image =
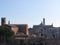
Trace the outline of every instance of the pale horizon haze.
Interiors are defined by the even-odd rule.
[[[56,27],[60,27],[60,0],[0,0],[0,20],[2,16],[3,17],[6,17],[7,23],[10,19],[10,23],[13,24],[28,24],[29,27],[32,27],[34,25],[39,25],[43,19],[44,17],[46,21],[45,20],[46,24],[47,25],[51,25],[52,24]],[[1,24],[1,19],[0,22]]]

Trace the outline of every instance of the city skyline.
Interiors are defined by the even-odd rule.
[[[60,17],[60,5],[59,7],[60,3],[60,0],[48,0],[50,1],[46,0],[0,0],[0,19],[2,17],[6,17],[8,22],[10,20],[11,23],[18,24],[28,24],[29,26],[30,27],[31,27],[36,24],[36,25],[40,24],[43,18],[47,19],[46,20],[46,24],[48,25],[53,23],[54,26],[56,26],[60,27],[60,19],[59,21]],[[1,21],[0,20],[0,22],[1,22]]]

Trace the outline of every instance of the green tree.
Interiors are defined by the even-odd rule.
[[[7,41],[8,43],[8,41],[14,34],[14,32],[8,27],[4,26],[0,26],[0,43],[3,42],[6,44]]]

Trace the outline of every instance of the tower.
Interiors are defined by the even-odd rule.
[[[43,25],[45,25],[45,18],[43,18]]]
[[[1,19],[1,25],[5,25],[6,23],[6,18],[4,17],[2,18]]]
[[[10,21],[8,21],[8,25],[10,25]]]

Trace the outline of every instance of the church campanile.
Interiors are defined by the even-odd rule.
[[[45,25],[45,18],[43,18],[43,25]]]

